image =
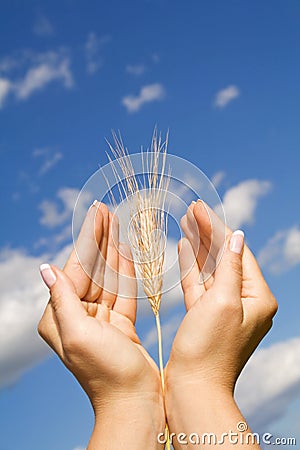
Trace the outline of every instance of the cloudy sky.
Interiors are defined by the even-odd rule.
[[[227,220],[232,227],[244,229],[247,241],[259,259],[266,277],[279,303],[279,310],[272,330],[247,366],[239,381],[237,397],[242,410],[256,431],[300,438],[300,345],[299,322],[300,233],[299,199],[300,7],[298,0],[264,2],[258,1],[229,1],[113,0],[109,2],[59,0],[22,2],[1,1],[0,77],[0,136],[2,208],[0,254],[0,372],[1,450],[81,450],[85,448],[92,426],[92,414],[84,394],[70,375],[37,336],[36,326],[47,299],[47,291],[40,281],[38,265],[48,260],[63,265],[70,248],[72,210],[78,194],[86,181],[99,167],[107,163],[105,139],[111,140],[111,129],[120,130],[131,153],[148,146],[156,123],[163,133],[170,129],[169,152],[190,161],[201,169],[214,183],[224,204]],[[181,293],[178,289],[164,298],[162,316],[166,356],[183,313]],[[141,303],[138,326],[139,334],[152,355],[156,357],[156,341],[153,319],[147,305]],[[86,196],[86,207],[94,199]]]

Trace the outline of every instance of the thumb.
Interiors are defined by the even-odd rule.
[[[236,230],[226,242],[224,253],[216,270],[215,275],[214,288],[221,292],[224,299],[231,302],[236,301],[240,302],[241,296],[243,272],[242,263],[242,256],[244,245],[244,233],[240,230]]]
[[[48,264],[42,264],[40,267],[40,272],[43,280],[49,289],[50,291],[50,301],[61,333],[76,328],[78,329],[79,322],[85,317],[86,313],[79,297],[77,296],[75,288],[69,277],[62,271],[56,267]]]

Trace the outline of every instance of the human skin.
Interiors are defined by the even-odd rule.
[[[50,299],[38,327],[39,333],[58,355],[69,370],[73,373],[90,399],[95,415],[94,430],[88,446],[88,450],[114,450],[118,448],[135,449],[157,449],[162,447],[157,440],[157,434],[165,430],[165,416],[162,391],[158,368],[141,344],[135,329],[137,288],[134,269],[129,248],[123,244],[119,244],[117,219],[110,213],[105,205],[97,202],[90,207],[80,233],[76,246],[62,271],[55,266],[41,265],[41,274],[50,291]]]
[[[158,433],[164,433],[165,415],[158,368],[140,344],[134,327],[136,312],[136,280],[129,249],[118,241],[118,225],[104,205],[98,203],[89,209],[76,246],[77,252],[73,251],[63,271],[53,266],[44,270],[42,274],[52,296],[39,325],[39,332],[78,380],[89,397],[95,413],[95,427],[87,450],[126,448],[161,448],[157,440]],[[176,335],[165,373],[166,382],[165,406],[170,433],[184,434],[212,432],[220,437],[223,432],[236,431],[237,423],[244,420],[233,398],[235,382],[244,365],[271,325],[277,304],[264,280],[255,259],[239,234],[233,247],[232,231],[226,228],[226,249],[217,270],[204,284],[199,284],[200,271],[205,271],[207,255],[211,265],[222,247],[224,225],[204,203],[191,204],[181,223],[186,236],[179,244],[179,257],[184,298],[187,313]],[[197,446],[181,445],[175,437],[172,442],[176,449],[197,448]],[[233,448],[226,439],[221,448]],[[211,243],[211,223],[213,223],[214,238]],[[234,449],[246,446],[234,445]],[[83,267],[92,275],[88,276]],[[247,447],[258,448],[252,444]]]
[[[165,370],[165,403],[168,425],[171,433],[184,433],[188,436],[192,433],[215,433],[220,440],[222,434],[232,431],[245,436],[250,430],[240,433],[237,427],[238,422],[246,422],[234,400],[234,389],[238,376],[249,358],[261,340],[272,326],[272,319],[277,310],[277,303],[266,283],[254,256],[244,242],[242,232],[232,233],[205,203],[200,201],[191,204],[181,222],[185,236],[179,243],[179,258],[186,313],[174,340],[169,360]],[[225,245],[223,255],[213,275],[204,283],[199,283],[199,277],[207,256],[217,256],[223,244]],[[220,448],[260,448],[256,443],[242,444],[240,442],[230,443],[227,436]],[[213,448],[210,444],[204,445],[180,444],[175,435],[173,442],[175,449]],[[212,242],[212,223],[214,237]]]

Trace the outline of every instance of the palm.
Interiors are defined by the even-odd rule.
[[[256,313],[255,306],[257,302],[251,301],[266,297],[266,292],[271,296],[257,263],[249,248],[245,245],[243,255],[243,265],[239,307],[230,312],[230,317],[225,316],[229,313],[222,309],[222,302],[211,301],[222,296],[215,286],[217,262],[226,238],[232,234],[231,230],[225,226],[210,208],[201,202],[189,206],[187,213],[182,220],[181,225],[186,237],[182,242],[180,252],[180,259],[182,286],[187,313],[178,331],[174,341],[172,352],[180,352],[183,356],[188,354],[190,348],[192,357],[197,358],[201,353],[206,354],[211,350],[209,339],[193,339],[193,335],[197,336],[200,329],[204,336],[211,336],[221,330],[224,342],[226,331],[226,324],[234,318],[241,323],[243,320],[243,316],[254,317]],[[199,277],[204,274],[204,282],[199,284]],[[255,348],[256,342],[252,342]]]
[[[91,346],[103,349],[98,355],[103,367],[113,367],[122,374],[129,360],[131,369],[138,377],[142,373],[153,379],[160,388],[158,367],[148,353],[142,346],[135,330],[137,286],[134,267],[129,249],[125,246],[119,246],[118,229],[117,219],[110,214],[105,205],[100,204],[99,208],[94,211],[88,213],[75,247],[65,267],[64,271],[72,281],[76,292],[81,299],[89,317],[89,326],[93,330]],[[102,328],[102,333],[99,333],[99,324]]]
[[[150,375],[156,379],[159,375],[158,367],[148,353],[141,344],[134,325],[130,318],[120,312],[113,310],[108,310],[107,307],[99,303],[91,303],[83,301],[82,303],[87,311],[89,323],[88,326],[92,331],[93,338],[89,346],[104,349],[99,356],[104,366],[106,365],[105,358],[109,358],[109,365],[114,367],[118,370],[124,369],[124,365],[120,357],[121,352],[131,364],[131,370],[133,360],[136,364],[135,370],[137,374],[145,371]],[[99,324],[102,328],[102,333],[99,333]],[[106,348],[108,351],[106,356]],[[92,352],[95,349],[91,348]]]

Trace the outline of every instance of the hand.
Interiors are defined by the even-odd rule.
[[[117,448],[118,441],[126,443],[126,437],[115,433],[116,428],[121,433],[120,427],[126,425],[125,429],[128,448],[139,448],[138,437],[142,432],[137,424],[141,422],[150,440],[148,448],[157,448],[157,434],[164,430],[165,420],[159,372],[155,363],[141,345],[134,326],[136,315],[136,299],[137,289],[134,268],[129,249],[125,244],[119,244],[117,218],[109,213],[105,205],[97,203],[89,209],[77,242],[63,271],[55,267],[43,266],[42,276],[50,289],[51,297],[38,328],[40,334],[59,356],[68,369],[73,373],[89,397],[95,412],[96,420],[95,428],[97,436],[101,434],[102,448]],[[130,422],[135,425],[130,437]]]
[[[199,421],[203,423],[200,412],[209,417],[209,408],[205,400],[215,409],[214,416],[216,416],[217,405],[227,405],[237,420],[240,414],[231,404],[235,383],[244,365],[272,324],[272,319],[277,309],[277,303],[266,283],[255,259],[248,247],[244,244],[243,233],[233,233],[229,228],[225,229],[226,238],[224,252],[220,262],[213,275],[203,283],[199,282],[201,272],[206,265],[213,266],[224,242],[224,225],[212,210],[200,200],[195,204],[191,204],[181,223],[185,236],[179,243],[179,257],[185,305],[187,313],[176,335],[166,369],[166,401],[167,419],[172,432],[181,421],[175,411],[181,409],[181,417],[186,414],[185,425],[197,406]],[[218,419],[214,417],[209,425],[218,424]],[[189,409],[186,413],[183,404],[189,402]],[[220,422],[224,424],[224,420],[220,418]]]

